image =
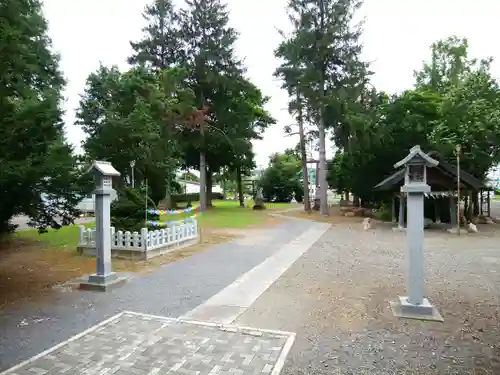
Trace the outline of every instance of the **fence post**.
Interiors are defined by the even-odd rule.
[[[85,244],[85,232],[86,228],[82,225],[79,225],[78,228],[78,245],[82,245]]]
[[[141,236],[142,246],[145,253],[146,253],[148,249],[147,245],[148,241],[148,229],[146,228],[142,228],[141,231]]]

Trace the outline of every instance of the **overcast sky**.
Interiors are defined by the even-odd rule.
[[[422,60],[429,58],[429,47],[432,42],[453,34],[469,38],[472,57],[491,56],[500,61],[500,45],[496,39],[500,32],[500,24],[497,19],[500,12],[500,1],[490,0],[477,0],[473,2],[462,0],[366,0],[359,16],[366,18],[365,30],[363,38],[365,59],[373,62],[372,69],[375,73],[372,83],[379,89],[395,92],[411,87],[413,80],[412,71],[421,67]],[[68,81],[65,97],[66,121],[69,140],[79,147],[83,137],[81,130],[73,125],[74,111],[78,104],[79,94],[83,92],[86,77],[102,63],[127,68],[125,60],[131,53],[129,41],[141,38],[141,28],[144,24],[141,14],[148,0],[45,0],[45,15],[49,23],[49,31],[55,50],[61,54],[61,67]],[[282,128],[293,121],[285,110],[288,98],[272,75],[278,63],[272,52],[281,40],[275,29],[287,29],[285,9],[286,0],[230,0],[231,24],[241,34],[236,48],[238,55],[244,58],[250,79],[272,99],[267,108],[278,121],[277,125],[267,131],[264,140],[254,143],[259,166],[266,166],[269,154],[295,145],[298,139],[284,138]],[[495,76],[500,77],[500,62],[494,62],[493,69]]]

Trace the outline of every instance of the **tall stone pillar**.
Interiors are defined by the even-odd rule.
[[[85,289],[105,291],[113,286],[121,285],[126,279],[126,277],[120,277],[112,271],[111,254],[111,217],[110,213],[111,195],[114,191],[112,187],[112,177],[121,175],[110,163],[102,161],[95,161],[89,171],[94,175],[95,187],[94,193],[95,197],[95,215],[96,221],[95,236],[96,258],[96,273],[88,276],[80,285],[80,289]]]
[[[423,152],[419,146],[414,146],[408,156],[393,166],[397,168],[405,167],[405,183],[401,189],[402,193],[406,193],[407,203],[407,222],[406,231],[408,252],[407,253],[408,270],[407,281],[407,296],[400,296],[391,305],[394,315],[398,317],[426,320],[443,321],[442,317],[437,310],[424,295],[424,257],[423,253],[424,235],[424,194],[429,193],[431,189],[426,180],[427,176],[426,168],[437,166],[439,162]]]

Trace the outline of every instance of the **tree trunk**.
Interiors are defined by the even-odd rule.
[[[473,216],[474,206],[474,191],[471,191],[469,194],[468,201],[469,203],[467,215],[467,219],[470,221],[471,220]]]
[[[165,205],[167,209],[173,209],[171,189],[171,183],[170,174],[168,174],[167,179],[165,199]]]
[[[205,211],[207,210],[207,206],[206,183],[206,156],[204,151],[200,151],[200,181],[199,179],[200,185],[200,190],[199,194],[200,198],[200,211]]]
[[[318,127],[319,133],[319,178],[320,184],[319,188],[320,206],[320,213],[325,216],[329,215],[328,209],[327,194],[327,184],[326,177],[327,173],[326,152],[326,137],[323,117],[322,115],[320,127]]]
[[[207,197],[206,199],[207,203],[207,207],[212,207],[212,198],[213,178],[213,174],[211,169],[207,167],[206,184],[207,185],[206,192]]]
[[[319,182],[320,214],[327,217],[329,214],[328,208],[327,193],[328,188],[327,183],[327,174],[326,151],[326,138],[325,103],[326,92],[325,87],[326,64],[323,60],[320,72],[321,76],[320,77],[320,119],[318,126],[319,140]],[[325,23],[325,12],[324,1],[320,0],[320,25],[321,33],[323,33],[327,25]]]
[[[481,194],[481,205],[479,202],[479,196],[478,198],[479,192],[475,190],[472,193],[473,213],[472,211],[473,217],[476,217],[480,215],[480,211],[482,210],[482,191]]]
[[[357,196],[353,196],[353,203],[354,205],[359,207],[360,205],[359,197]]]
[[[237,186],[239,202],[240,207],[245,208],[243,191],[242,181],[242,177],[241,168],[238,166],[237,165],[236,172]]]
[[[227,175],[227,168],[223,169],[224,173],[223,174],[223,178],[221,182],[222,184],[222,189],[223,197],[224,201],[226,199],[227,187],[227,183],[226,179]]]
[[[299,133],[300,145],[301,161],[303,173],[303,188],[304,192],[303,195],[304,209],[307,213],[311,211],[311,203],[309,195],[309,185],[307,169],[307,159],[305,143],[304,127],[303,123],[302,108],[302,104],[300,98],[300,96],[297,92],[298,114],[298,119]]]

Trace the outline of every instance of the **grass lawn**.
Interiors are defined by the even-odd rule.
[[[0,306],[28,299],[47,298],[52,295],[52,286],[74,279],[82,275],[95,272],[95,258],[80,255],[75,251],[78,238],[78,225],[62,227],[58,230],[50,229],[48,233],[41,234],[35,229],[26,229],[16,232],[9,241],[0,244]],[[266,212],[294,207],[290,204],[267,203],[265,211],[252,211],[253,202],[245,202],[245,208],[240,208],[237,201],[213,201],[213,207],[198,216],[199,226],[202,232],[201,240],[199,244],[146,261],[135,261],[120,259],[113,259],[113,267],[116,271],[145,272],[164,264],[184,258],[203,250],[211,245],[231,240],[237,235],[241,235],[245,228],[251,228],[274,225],[280,220],[269,216]],[[180,220],[194,213],[171,215],[163,215],[161,220]],[[93,221],[82,225],[89,227],[94,226]]]
[[[199,225],[203,228],[241,228],[258,226],[260,224],[265,225],[268,218],[266,212],[280,210],[295,206],[287,203],[266,203],[266,210],[262,211],[252,211],[253,201],[245,202],[245,208],[240,208],[237,201],[221,201],[213,201],[213,207],[198,216]],[[78,239],[78,225],[66,226],[58,230],[49,229],[49,233],[39,234],[37,229],[26,229],[18,231],[14,236],[17,239],[43,243],[48,246],[60,249],[68,248],[72,251],[74,250]],[[181,220],[194,214],[193,212],[174,215],[161,215],[161,221],[176,220]],[[94,222],[82,224],[87,227],[93,227]],[[196,206],[198,202],[192,204]]]
[[[238,201],[217,200],[212,202],[214,207],[209,208],[206,212],[200,213],[194,211],[187,213],[171,215],[167,214],[161,216],[160,221],[173,221],[180,220],[198,213],[198,221],[200,226],[206,228],[241,228],[263,224],[269,217],[266,212],[281,210],[297,206],[289,203],[266,203],[266,210],[260,211],[256,211],[252,209],[254,202],[250,201],[245,202],[245,208],[240,208]],[[197,206],[199,202],[194,202],[192,206]]]

